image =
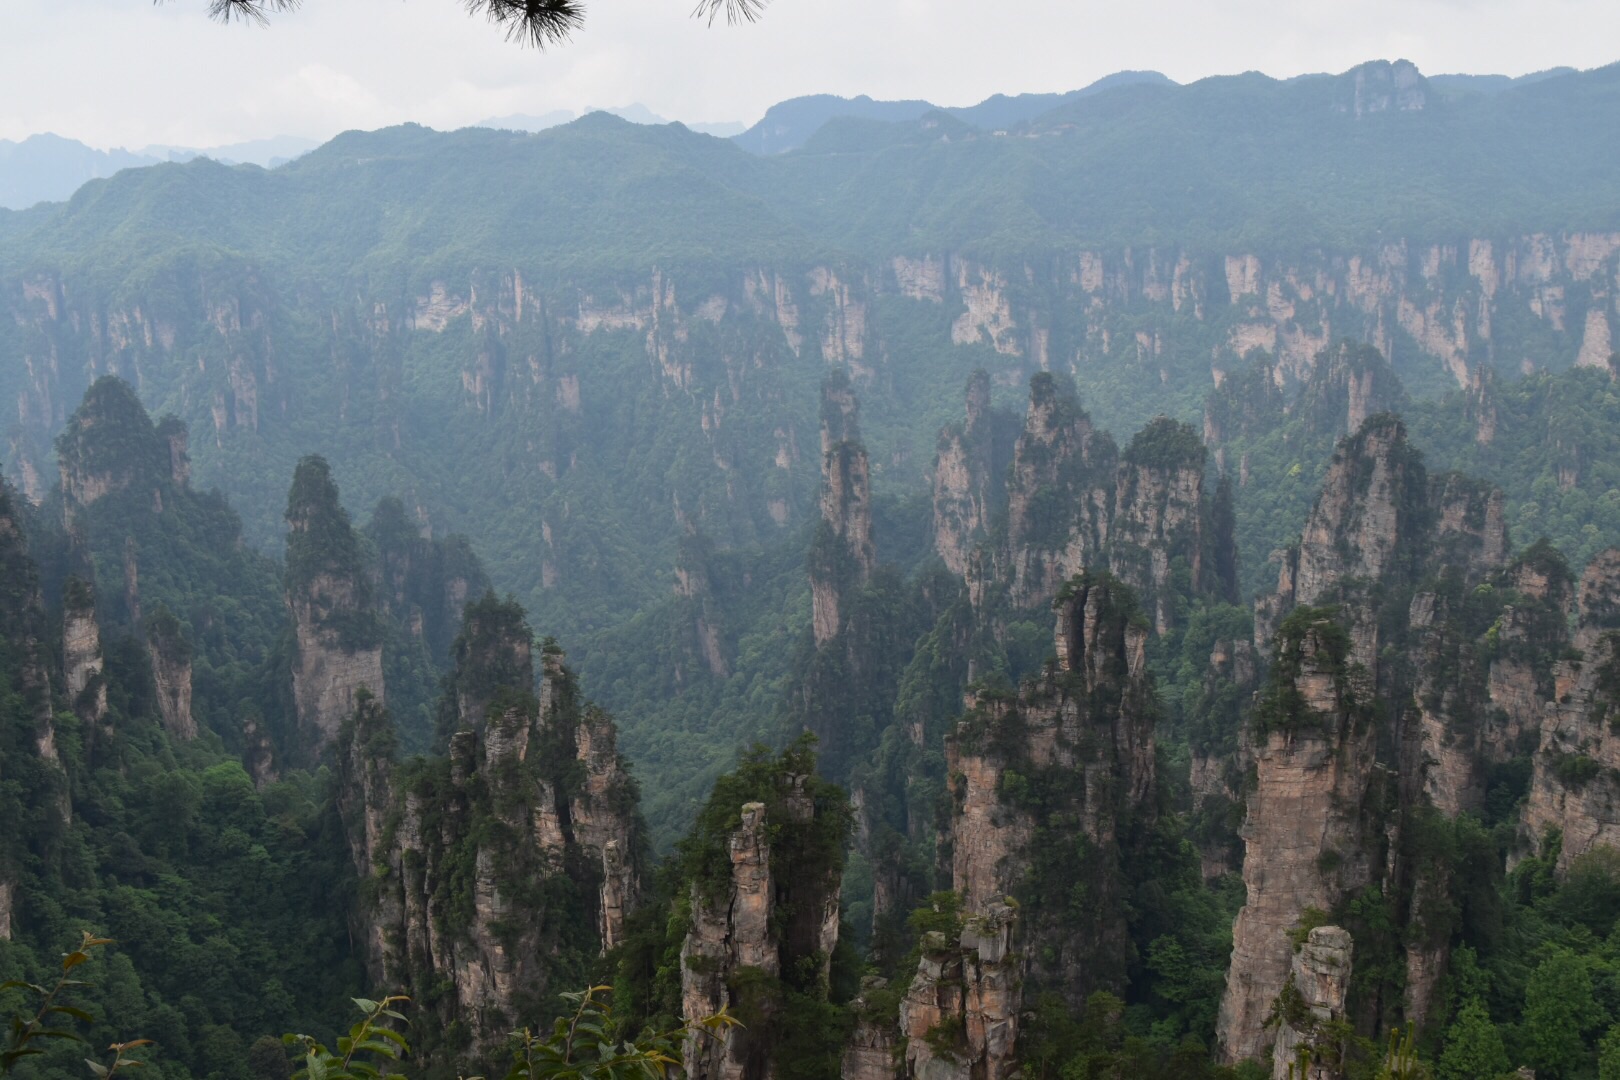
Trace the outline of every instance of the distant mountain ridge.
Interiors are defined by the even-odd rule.
[[[147,146],[134,151],[121,148],[100,150],[73,139],[48,132],[27,137],[20,141],[0,140],[0,207],[23,210],[41,202],[62,202],[87,181],[108,177],[122,170],[205,157],[227,164],[254,164],[270,168],[294,159],[320,145],[317,140],[285,135],[202,149],[163,145]]]
[[[880,100],[865,96],[810,95],[778,102],[751,128],[736,122],[683,124],[688,130],[729,141],[757,156],[774,156],[816,144],[823,150],[870,148],[889,142],[916,143],[924,132],[924,141],[998,134],[1014,129],[1060,131],[1076,119],[1092,125],[1116,108],[1129,111],[1153,100],[1159,112],[1183,107],[1153,95],[1193,92],[1190,102],[1234,93],[1239,86],[1320,86],[1348,96],[1331,107],[1360,115],[1357,94],[1394,92],[1394,80],[1402,80],[1419,110],[1432,101],[1465,105],[1582,74],[1566,66],[1520,76],[1456,74],[1423,77],[1409,61],[1374,61],[1338,75],[1317,73],[1276,80],[1259,73],[1212,77],[1183,85],[1156,71],[1119,71],[1068,93],[996,94],[971,106],[943,107],[922,99]],[[100,150],[51,132],[16,141],[0,140],[0,209],[23,210],[44,202],[64,202],[85,183],[127,169],[205,157],[228,165],[250,163],[273,169],[323,144],[298,136],[283,136],[203,149],[169,146]],[[486,118],[470,127],[536,133],[604,114],[641,125],[665,125],[671,122],[640,103],[615,108],[518,113]],[[1118,105],[1108,108],[1074,110],[1101,98]],[[1256,99],[1232,101],[1229,107],[1268,106]],[[1365,85],[1356,92],[1357,73]]]
[[[772,106],[761,120],[732,140],[740,146],[757,154],[779,154],[802,146],[830,120],[848,118],[898,122],[914,121],[931,112],[939,111],[977,128],[991,130],[1024,122],[1046,112],[1099,92],[1123,86],[1143,84],[1175,86],[1180,85],[1157,71],[1122,71],[1104,77],[1080,89],[1063,93],[996,94],[970,107],[942,107],[923,100],[875,100],[864,94],[853,99],[825,94],[790,99]]]

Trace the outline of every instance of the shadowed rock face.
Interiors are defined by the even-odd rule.
[[[1149,630],[1137,616],[1129,589],[1105,574],[1086,574],[1069,583],[1056,606],[1055,664],[1015,695],[980,696],[946,742],[951,811],[942,845],[948,853],[952,889],[963,898],[960,934],[930,933],[916,976],[901,1009],[900,1034],[906,1041],[905,1074],[912,1077],[1006,1077],[1016,1070],[1019,1015],[1037,992],[1056,991],[1076,1009],[1094,989],[1122,987],[1129,944],[1124,915],[1125,865],[1142,826],[1153,818],[1155,797],[1154,724],[1158,712],[1144,653]],[[1063,864],[1073,880],[1031,874],[1040,845],[1065,845],[1072,853]],[[1075,881],[1083,881],[1093,908],[1081,926],[1062,907]],[[962,1033],[961,1044],[949,1050],[924,1035],[943,1024]]]
[[[448,756],[421,768],[403,769],[394,761],[394,726],[378,701],[363,695],[340,745],[346,781],[341,807],[356,867],[380,885],[360,914],[359,927],[374,982],[410,988],[414,995],[448,982],[453,991],[438,998],[433,1024],[462,1023],[473,1033],[475,1055],[495,1048],[527,1005],[566,988],[551,982],[559,963],[582,964],[623,939],[624,920],[639,898],[643,840],[633,783],[616,751],[616,733],[608,716],[578,700],[578,689],[559,652],[544,652],[537,694],[530,631],[520,608],[489,596],[468,606],[440,714],[447,719]],[[467,896],[458,902],[452,883],[468,880]],[[587,913],[587,928],[571,924],[576,912]],[[447,1052],[429,1043],[429,1056]]]
[[[197,736],[197,725],[192,713],[192,660],[190,647],[181,634],[177,620],[171,618],[154,618],[147,630],[147,653],[151,666],[160,714],[164,727],[174,739],[189,740]]]
[[[1321,1025],[1345,1019],[1352,971],[1353,942],[1348,931],[1335,926],[1314,927],[1294,953],[1286,989],[1276,1002],[1279,1021],[1273,1055],[1272,1080],[1337,1080],[1343,1074],[1331,1056],[1313,1053],[1318,1047],[1334,1047]],[[1301,1050],[1312,1051],[1313,1062],[1301,1076],[1297,1072]]]
[[[808,984],[824,986],[838,941],[841,860],[817,870],[792,857],[798,843],[823,821],[810,777],[791,773],[778,777],[772,804],[751,801],[740,806],[737,825],[725,839],[725,856],[730,868],[722,881],[694,881],[691,886],[691,920],[681,950],[682,1014],[699,1018],[749,1003],[745,990],[739,999],[732,994],[738,983],[762,977],[788,985],[805,984],[807,966],[812,973]],[[765,1080],[771,1072],[769,1047],[776,1041],[776,1005],[753,1003],[761,1012],[747,1028],[740,1026],[685,1043],[686,1074],[694,1080]],[[882,1039],[869,1031],[868,1041]]]
[[[1234,924],[1232,957],[1216,1028],[1224,1060],[1235,1062],[1261,1056],[1271,1038],[1264,1024],[1289,975],[1292,949],[1287,935],[1308,906],[1330,912],[1343,897],[1368,883],[1381,867],[1376,861],[1378,837],[1367,835],[1362,809],[1375,784],[1375,722],[1367,701],[1368,687],[1349,671],[1349,641],[1327,616],[1305,609],[1286,623],[1260,711],[1273,727],[1255,740],[1256,778],[1241,835],[1246,849],[1242,870],[1248,897]]]
[[[384,692],[381,634],[366,572],[360,561],[356,537],[323,459],[306,457],[295,472],[286,515],[288,527],[286,604],[293,623],[295,647],[291,677],[304,757],[313,757],[334,741],[343,722],[353,714],[362,689],[382,703]]]
[[[877,562],[872,536],[870,473],[867,453],[860,441],[857,403],[847,377],[834,375],[823,388],[821,436],[822,452],[822,486],[819,500],[820,524],[811,554],[812,622],[816,645],[829,643],[843,628],[844,607],[849,593],[869,580]]]
[[[1524,839],[1532,850],[1539,850],[1551,828],[1562,832],[1559,871],[1567,870],[1571,862],[1599,846],[1620,847],[1620,737],[1615,718],[1620,715],[1620,550],[1610,550],[1597,556],[1581,575],[1573,651],[1557,662],[1554,669],[1554,699],[1546,705],[1523,822]]]
[[[1195,593],[1217,586],[1204,552],[1214,538],[1203,488],[1205,451],[1196,431],[1162,416],[1148,424],[1121,453],[1107,434],[1096,431],[1069,388],[1044,372],[1033,377],[1022,432],[1011,441],[1008,418],[989,409],[987,379],[980,373],[968,385],[967,424],[947,427],[940,436],[934,467],[934,548],[949,569],[964,579],[978,608],[992,590],[1018,608],[1038,607],[1054,598],[1068,579],[1088,569],[1105,570],[1135,590],[1156,631],[1170,630],[1176,603],[1173,568],[1181,559]],[[997,543],[990,525],[1004,515],[1007,527]]]
[[[103,677],[103,659],[93,591],[83,582],[75,579],[70,581],[64,596],[62,651],[65,688],[68,699],[77,714],[94,730],[107,716],[107,690]]]

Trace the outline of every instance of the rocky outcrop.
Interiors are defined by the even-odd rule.
[[[873,995],[887,989],[888,981],[878,976],[867,975],[862,978],[860,995],[850,1004],[856,1020],[841,1061],[840,1080],[895,1080],[897,1075],[896,1060],[897,1035],[895,1026],[889,1018],[874,1014]]]
[[[429,987],[449,986],[437,999],[429,1026],[462,1025],[473,1037],[472,1053],[479,1055],[499,1041],[524,1014],[563,988],[553,984],[553,973],[587,963],[623,937],[624,920],[638,898],[643,842],[634,785],[617,753],[611,720],[583,702],[559,651],[546,649],[537,688],[530,633],[520,608],[488,596],[468,606],[440,711],[449,754],[421,768],[396,763],[394,726],[380,703],[362,690],[340,746],[345,785],[340,804],[355,865],[370,882],[357,922],[374,981],[419,994]],[[458,1051],[430,1033],[423,1047],[432,1056]]]
[[[687,884],[691,915],[681,947],[681,1011],[692,1021],[726,1010],[742,1023],[687,1041],[684,1048],[686,1074],[694,1080],[764,1080],[775,1072],[774,1060],[781,1047],[781,1026],[803,1021],[782,1012],[790,991],[826,1000],[833,953],[838,944],[843,843],[847,842],[848,805],[839,791],[810,773],[814,761],[804,744],[796,744],[773,766],[760,757],[751,757],[725,790],[749,789],[761,796],[720,817],[713,797],[703,816],[712,822],[687,842],[687,865],[699,868]]]
[[[165,609],[160,608],[149,621],[146,628],[146,645],[156,691],[158,708],[164,727],[172,737],[183,740],[194,739],[197,734],[197,725],[192,713],[192,650],[177,619]]]
[[[1343,1036],[1326,1025],[1345,1022],[1352,970],[1353,943],[1349,932],[1336,926],[1313,927],[1295,951],[1288,980],[1274,1005],[1277,1031],[1272,1060],[1272,1080],[1338,1080],[1342,1076]]]
[[[950,569],[962,576],[979,606],[992,587],[1015,607],[1030,608],[1048,602],[1068,579],[1086,569],[1105,570],[1136,590],[1159,633],[1171,629],[1180,600],[1205,591],[1229,591],[1209,566],[1205,552],[1220,542],[1203,489],[1205,449],[1195,431],[1163,416],[1154,420],[1120,454],[1109,435],[1096,431],[1069,388],[1045,372],[1031,379],[1029,407],[1011,458],[1005,497],[1006,531],[1001,548],[983,561],[969,542],[984,536],[989,521],[1001,515],[986,504],[1000,493],[974,477],[990,472],[996,459],[982,450],[968,454],[973,445],[995,445],[993,428],[972,438],[974,429],[945,429],[935,469],[935,546]],[[986,560],[993,581],[983,581]],[[970,392],[970,417],[976,404]]]
[[[1053,596],[1068,577],[1097,562],[1097,554],[1106,540],[1117,450],[1109,435],[1095,430],[1088,415],[1079,406],[1072,391],[1048,373],[1033,376],[1024,428],[1017,442],[1008,481],[1007,539],[1002,574],[1014,604],[1030,608]]]
[[[39,757],[56,769],[60,766],[47,658],[46,621],[37,568],[28,550],[16,494],[4,477],[0,477],[0,638],[9,643],[9,662],[0,672],[19,703],[24,717],[30,718],[32,744]],[[71,811],[64,792],[59,800],[64,818]]]
[[[78,578],[72,578],[64,589],[62,648],[63,673],[66,695],[75,712],[93,730],[107,715],[107,689],[103,675],[103,659],[94,593],[89,584]]]
[[[729,841],[730,880],[714,903],[694,888],[692,922],[681,951],[683,1015],[692,1020],[714,1015],[731,1004],[727,984],[733,973],[746,967],[774,976],[780,974],[779,951],[769,925],[774,903],[765,805],[754,801],[740,808],[741,821]],[[689,1039],[684,1049],[685,1075],[703,1080],[738,1080],[749,1075],[745,1033],[730,1029],[711,1039]]]
[[[1376,729],[1371,687],[1365,670],[1354,661],[1350,635],[1323,609],[1301,608],[1290,615],[1281,629],[1268,683],[1255,709],[1255,782],[1249,794],[1243,830],[1246,901],[1234,924],[1232,956],[1216,1029],[1223,1058],[1231,1063],[1260,1056],[1269,1041],[1265,1021],[1288,976],[1291,962],[1288,934],[1309,907],[1328,912],[1347,894],[1367,884],[1382,867],[1380,834],[1363,812],[1380,774],[1375,767]]]
[[[309,456],[299,463],[290,491],[287,510],[286,603],[293,624],[294,642],[291,679],[301,742],[300,756],[313,757],[334,741],[343,722],[352,715],[362,688],[381,702],[384,695],[381,629],[372,601],[371,581],[360,559],[358,541],[324,459]]]
[[[960,947],[980,955],[993,1005],[985,1030],[1004,1031],[1007,1046],[1015,1040],[1018,1000],[1002,1001],[997,986],[1010,985],[1057,992],[1076,1010],[1093,990],[1122,986],[1130,950],[1125,921],[1127,863],[1141,832],[1155,815],[1154,726],[1157,708],[1145,654],[1148,628],[1140,622],[1127,589],[1104,574],[1086,574],[1069,583],[1056,605],[1055,664],[1016,695],[980,693],[946,744],[951,810],[943,843],[949,854],[952,888],[960,894],[973,944]],[[1066,912],[1066,898],[1082,886],[1088,897],[1088,916],[1079,926]],[[1006,897],[1017,898],[1022,923],[1014,942]],[[1071,852],[1064,860],[1034,857],[1054,846]],[[1025,958],[1011,967],[1009,948]],[[999,1035],[973,1052],[988,1053]],[[985,1058],[972,1058],[974,1069],[987,1066]]]
[[[933,547],[951,573],[966,579],[975,550],[989,538],[992,520],[1005,498],[1005,477],[1016,432],[1015,420],[991,407],[990,379],[986,371],[975,371],[967,383],[965,423],[944,428],[939,437],[933,472]]]
[[[823,389],[821,436],[822,452],[822,488],[819,502],[820,520],[810,556],[813,631],[817,646],[828,644],[843,628],[844,607],[849,593],[869,580],[877,562],[872,537],[870,474],[866,450],[860,442],[857,404],[848,378],[840,373],[829,377]]]
[[[905,1040],[904,1075],[915,1080],[1005,1080],[1017,1073],[1017,1033],[1023,995],[1024,959],[1014,947],[1018,913],[1011,905],[998,901],[985,906],[984,913],[966,917],[954,941],[938,930],[924,934],[918,967],[900,1007],[899,1027]]]
[[[1481,813],[1490,769],[1521,753],[1527,733],[1535,729],[1552,656],[1559,651],[1569,587],[1558,556],[1539,544],[1510,564],[1501,492],[1456,474],[1428,475],[1398,419],[1377,414],[1339,444],[1298,544],[1282,555],[1277,591],[1256,602],[1256,646],[1274,657],[1266,686],[1245,717],[1240,758],[1252,758],[1255,778],[1246,795],[1243,874],[1249,895],[1238,917],[1218,1033],[1227,1060],[1252,1058],[1266,1049],[1263,1016],[1288,974],[1285,933],[1312,908],[1333,914],[1357,889],[1378,886],[1410,929],[1400,945],[1407,973],[1404,1001],[1386,1003],[1417,1024],[1428,1016],[1448,957],[1449,933],[1446,869],[1419,853],[1407,831],[1424,814]]]
[[[1553,666],[1554,698],[1545,707],[1529,796],[1522,816],[1525,839],[1531,850],[1540,851],[1552,829],[1562,835],[1557,865],[1561,873],[1576,859],[1599,846],[1620,848],[1620,707],[1620,550],[1611,549],[1595,557],[1581,576],[1573,647]]]
[[[460,628],[466,604],[487,592],[491,583],[465,537],[457,535],[441,538],[425,535],[425,528],[411,520],[401,500],[390,497],[379,501],[364,529],[375,550],[373,590],[378,608],[423,645],[427,655],[440,664],[447,662],[450,648]]]

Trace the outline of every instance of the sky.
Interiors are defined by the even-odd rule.
[[[775,101],[811,93],[926,99],[942,105],[966,105],[995,93],[1064,92],[1123,69],[1156,69],[1181,82],[1256,69],[1276,77],[1343,71],[1366,59],[1411,59],[1426,73],[1525,73],[1562,65],[1590,68],[1620,60],[1620,4],[1607,0],[937,0],[773,0],[759,24],[709,27],[689,17],[693,0],[590,0],[585,27],[571,42],[542,53],[512,45],[489,23],[468,16],[460,0],[310,0],[264,27],[212,22],[199,0],[0,0],[0,139],[50,131],[98,146],[212,146],[284,134],[324,139],[343,130],[414,121],[445,130],[508,114],[644,104],[660,115],[689,122],[755,121]]]

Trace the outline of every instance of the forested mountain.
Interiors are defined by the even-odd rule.
[[[1285,1075],[1303,1049],[1314,1077],[1373,1075],[1385,1037],[1406,1027],[1447,1079],[1532,1066],[1556,1077],[1619,1066],[1613,634],[1620,540],[1617,155],[1620,67],[1441,92],[1407,63],[1369,63],[1341,76],[1113,85],[987,132],[949,114],[828,122],[797,151],[763,157],[677,127],[637,127],[600,114],[545,132],[354,131],[274,173],[201,161],[122,174],[55,206],[0,218],[0,389],[18,408],[5,430],[5,792],[27,827],[2,850],[3,963],[31,975],[78,925],[111,930],[125,995],[97,1002],[125,1029],[156,1034],[173,1075],[278,1076],[259,1035],[338,1022],[343,994],[409,991],[419,1067],[435,1077],[488,1072],[513,1026],[547,1023],[563,990],[610,978],[627,1032],[729,1008],[745,1023],[685,1049],[693,1079],[1201,1076]],[[206,964],[239,978],[198,992],[175,973]],[[229,882],[266,881],[251,904]]]

